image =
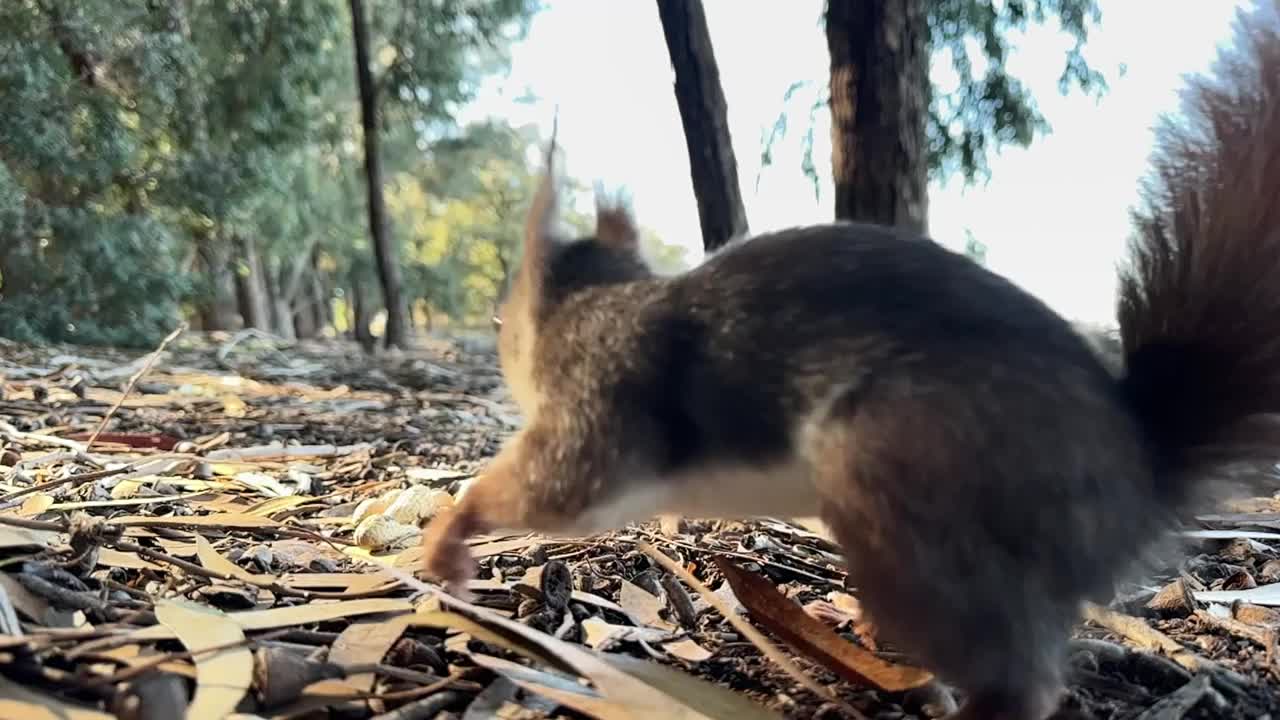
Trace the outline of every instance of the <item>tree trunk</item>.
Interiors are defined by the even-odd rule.
[[[322,333],[329,324],[329,297],[320,267],[320,251],[318,246],[311,255],[310,283],[311,291],[311,321],[317,334]]]
[[[384,303],[387,312],[385,338],[387,347],[406,347],[408,331],[395,241],[389,229],[381,179],[380,136],[377,120],[377,90],[369,64],[369,33],[363,9],[363,0],[349,0],[354,38],[356,70],[358,81],[364,141],[368,217],[379,278],[383,289]]]
[[[225,250],[225,246],[215,238],[207,238],[200,241],[197,250],[202,275],[207,279],[208,284],[207,293],[198,304],[197,311],[200,328],[205,331],[222,331],[239,329],[236,298],[232,274],[229,264],[229,255]]]
[[[926,42],[928,31],[924,0],[828,0],[825,16],[826,33],[830,55],[830,105],[832,116],[832,156],[836,219],[873,222],[927,233],[927,181],[928,155],[926,125],[930,93]]]
[[[371,314],[369,310],[363,281],[355,278],[352,282],[352,291],[351,295],[354,320],[352,328],[353,335],[365,352],[370,353],[374,350],[376,341],[370,329]]]
[[[269,314],[267,309],[261,259],[257,251],[256,244],[251,238],[243,236],[235,236],[235,244],[241,260],[248,272],[241,272],[238,268],[235,276],[237,297],[240,313],[245,327],[261,329],[269,329]]]
[[[704,247],[709,252],[748,232],[746,215],[740,191],[736,162],[727,123],[727,109],[701,0],[658,0],[658,10],[675,77],[675,94],[687,144],[694,192],[697,202]]]
[[[285,340],[295,339],[291,310],[279,277],[278,268],[273,266],[263,273],[266,283],[270,323],[272,332]]]
[[[323,297],[317,259],[319,250],[314,248],[305,264],[305,273],[300,281],[304,286],[293,301],[292,310],[295,333],[298,339],[311,339],[319,335],[324,326],[321,308]]]

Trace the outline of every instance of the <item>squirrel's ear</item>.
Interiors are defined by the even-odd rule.
[[[554,242],[559,213],[559,194],[556,185],[555,158],[557,128],[553,123],[553,130],[545,156],[545,165],[542,177],[528,212],[525,223],[525,232],[521,272],[527,281],[536,284],[540,279]]]
[[[636,226],[626,197],[621,193],[616,193],[611,196],[604,192],[602,186],[596,185],[596,212],[597,220],[595,235],[597,242],[608,247],[633,252],[638,250],[639,240],[639,232]]]

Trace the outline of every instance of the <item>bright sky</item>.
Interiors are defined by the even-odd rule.
[[[1031,291],[1071,319],[1111,323],[1113,316],[1115,264],[1121,259],[1129,228],[1128,216],[1151,146],[1151,130],[1160,112],[1175,110],[1182,76],[1208,68],[1218,46],[1229,41],[1237,0],[1100,0],[1103,18],[1086,47],[1086,58],[1109,79],[1110,92],[1099,101],[1074,92],[1064,98],[1056,88],[1069,40],[1051,24],[1022,36],[1008,66],[1028,84],[1054,131],[1025,150],[1011,149],[991,158],[991,182],[965,189],[958,177],[930,187],[930,235],[947,246],[962,247],[967,230],[988,247],[988,265]],[[560,137],[570,175],[629,190],[639,222],[655,230],[666,242],[687,246],[694,260],[700,256],[699,228],[681,125],[672,89],[673,77],[654,2],[650,0],[544,0],[547,8],[534,19],[527,39],[514,48],[511,75],[491,84],[468,113],[501,115],[515,124],[538,123],[548,134],[555,105],[559,105]],[[703,0],[722,79],[749,225],[756,232],[831,219],[828,117],[819,111],[815,156],[825,181],[820,200],[800,170],[799,134],[807,122],[808,94],[792,103],[791,136],[775,152],[774,165],[760,174],[762,139],[784,107],[783,94],[794,80],[827,81],[828,57],[819,19],[823,0],[791,0],[783,12],[781,3]],[[532,105],[516,102],[528,90],[541,99]],[[945,83],[945,67],[935,68],[935,79]]]

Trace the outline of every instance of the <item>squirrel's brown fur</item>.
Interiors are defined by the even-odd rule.
[[[456,584],[472,573],[465,538],[502,527],[558,533],[602,531],[665,513],[723,517],[820,515],[845,549],[851,578],[879,633],[967,692],[968,702],[957,717],[1043,720],[1059,702],[1063,650],[1083,600],[1108,598],[1117,579],[1182,506],[1202,472],[1258,448],[1276,450],[1275,437],[1245,425],[1258,414],[1280,412],[1280,23],[1254,20],[1219,89],[1200,82],[1190,93],[1206,119],[1165,134],[1134,243],[1132,268],[1123,275],[1120,314],[1126,370],[1118,380],[1067,322],[1014,284],[931,241],[879,226],[841,223],[770,233],[732,244],[686,274],[656,278],[640,260],[636,230],[623,210],[602,207],[595,236],[565,242],[554,233],[555,194],[550,172],[529,217],[522,266],[501,312],[500,353],[503,372],[527,421],[452,510],[424,532],[427,571]]]

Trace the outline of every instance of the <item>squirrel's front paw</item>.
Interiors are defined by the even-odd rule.
[[[466,540],[472,534],[465,513],[453,508],[441,513],[429,523],[423,533],[423,566],[427,575],[435,578],[444,584],[446,592],[464,600],[467,595],[466,584],[475,575],[475,563]]]

